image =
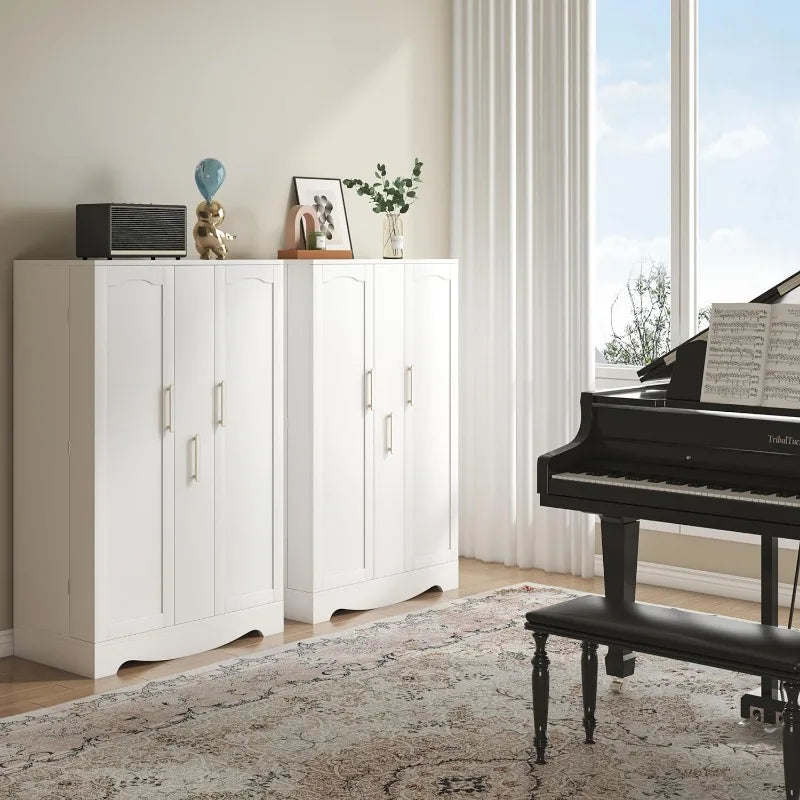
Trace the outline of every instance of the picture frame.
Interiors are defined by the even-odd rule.
[[[318,213],[318,226],[326,235],[327,250],[353,251],[341,179],[335,178],[325,178],[296,176],[293,178],[297,205],[311,205]],[[305,225],[303,231],[305,237]]]

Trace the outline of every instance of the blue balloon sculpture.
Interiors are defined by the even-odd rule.
[[[223,184],[226,174],[225,167],[221,162],[214,158],[205,158],[196,166],[195,173],[195,182],[201,194],[207,203],[211,203],[214,196]]]

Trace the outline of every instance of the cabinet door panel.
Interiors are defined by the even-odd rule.
[[[374,454],[375,488],[374,577],[378,578],[403,572],[406,568],[405,497],[405,385],[406,375],[404,299],[405,284],[403,268],[391,262],[374,266],[375,326],[374,415],[375,419],[375,447]]]
[[[455,415],[452,402],[455,379],[456,282],[454,268],[448,264],[409,264],[407,268],[407,346],[412,372],[410,379],[411,403],[408,408],[410,477],[407,483],[410,532],[408,537],[413,567],[418,568],[452,560],[457,554],[456,511]]]
[[[98,493],[101,498],[98,509],[98,581],[104,599],[99,638],[123,636],[172,624],[173,538],[173,437],[166,429],[165,388],[173,382],[173,272],[171,266],[139,268],[108,268],[106,284],[98,297],[98,421],[106,436],[99,433],[97,474],[106,480],[106,491]]]
[[[283,358],[281,268],[273,265],[216,265],[217,431],[217,525],[218,559],[217,613],[274,602],[280,589],[280,546],[282,542],[282,484],[277,479],[281,473],[283,416],[280,372]]]
[[[372,548],[373,512],[372,494],[373,412],[368,406],[370,393],[374,396],[374,377],[372,373],[372,267],[363,265],[325,265],[314,302],[319,312],[318,342],[315,351],[321,354],[319,371],[320,391],[315,391],[315,419],[318,447],[314,455],[315,484],[318,488],[315,506],[315,527],[318,540],[315,544],[316,573],[321,583],[315,590],[332,588],[372,578],[373,568]]]
[[[209,617],[214,614],[214,351],[214,280],[213,265],[198,266],[178,266],[175,271],[175,515],[175,623],[181,623]]]

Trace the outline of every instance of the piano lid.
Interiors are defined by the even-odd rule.
[[[680,356],[682,350],[688,343],[707,340],[708,332],[707,328],[660,357],[653,360],[638,370],[637,374],[641,382],[669,378],[672,374],[674,365]],[[800,286],[800,271],[798,271],[749,302],[771,304],[779,301],[786,295]]]
[[[800,416],[800,409],[713,403],[685,400],[671,399],[667,397],[668,380],[657,383],[624,387],[619,389],[598,391],[592,394],[592,403],[600,405],[617,405],[657,407],[668,409],[682,409],[701,412],[722,412],[740,417],[760,418],[765,417],[790,418],[794,424]]]

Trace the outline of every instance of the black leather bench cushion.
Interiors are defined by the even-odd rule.
[[[707,664],[746,673],[796,680],[800,672],[800,631],[781,628],[694,612],[635,603],[613,606],[605,597],[584,596],[526,613],[527,628],[572,638],[589,640],[602,644],[617,644],[635,651],[651,653],[689,662]]]

